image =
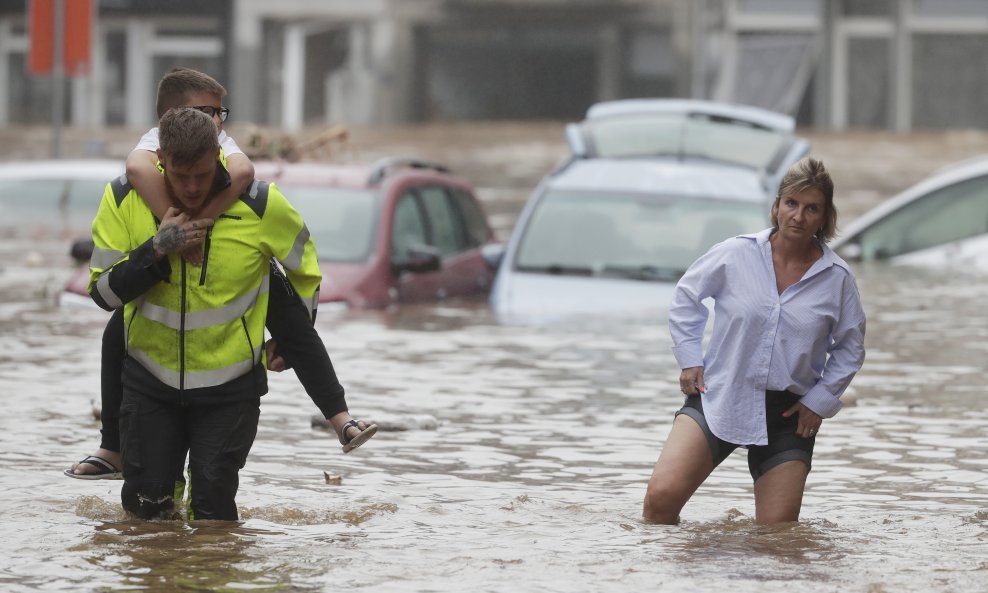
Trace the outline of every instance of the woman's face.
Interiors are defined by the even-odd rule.
[[[809,188],[795,194],[778,198],[777,216],[780,236],[795,240],[804,240],[809,241],[820,229],[824,223],[826,204],[825,198],[822,192],[815,188]]]

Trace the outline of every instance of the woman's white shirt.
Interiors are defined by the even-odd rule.
[[[853,273],[847,264],[823,243],[818,243],[824,252],[799,281],[778,293],[769,238],[772,228],[759,233],[732,238],[716,245],[692,264],[677,285],[668,316],[674,353],[681,368],[703,366],[706,392],[702,394],[704,414],[713,434],[730,443],[766,445],[765,392],[769,390],[788,390],[802,396],[801,403],[826,419],[835,415],[842,405],[839,399],[864,361],[865,318]],[[706,354],[702,350],[702,340],[709,312],[703,301],[709,297],[714,300],[714,326]]]

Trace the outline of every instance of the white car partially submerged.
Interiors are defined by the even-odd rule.
[[[553,322],[563,318],[594,316],[664,316],[676,281],[693,261],[719,240],[768,227],[768,212],[782,177],[790,165],[808,152],[810,143],[794,135],[793,118],[756,108],[686,100],[629,100],[594,105],[584,121],[566,128],[572,158],[543,179],[527,203],[503,253],[490,254],[500,262],[490,302],[499,319],[509,323]]]
[[[988,269],[988,157],[983,156],[946,167],[884,202],[849,224],[831,244],[835,252],[848,261],[870,261],[885,260],[897,264],[932,266],[960,265]]]
[[[92,221],[98,209],[106,184],[114,178],[123,174],[125,169],[123,161],[105,159],[13,161],[0,164],[0,236],[35,239],[71,239],[89,236]]]

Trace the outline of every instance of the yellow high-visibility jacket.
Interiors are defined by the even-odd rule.
[[[311,315],[315,314],[321,277],[314,245],[300,215],[274,185],[256,180],[248,191],[214,222],[203,244],[204,259],[201,267],[191,265],[176,253],[155,262],[152,241],[159,223],[143,199],[123,176],[107,184],[93,227],[95,249],[91,261],[90,293],[95,302],[107,310],[124,307],[127,355],[161,383],[180,391],[219,387],[253,371],[262,363],[265,318],[267,313],[270,264],[272,256],[280,262]],[[229,185],[229,175],[218,160],[215,192]]]

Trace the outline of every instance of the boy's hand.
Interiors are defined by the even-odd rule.
[[[202,265],[204,257],[202,249],[198,245],[194,245],[182,250],[182,257],[190,264],[197,267]]]
[[[209,227],[213,223],[212,219],[203,218],[191,220],[187,214],[174,207],[169,207],[161,221],[158,231],[153,239],[153,246],[156,257],[160,259],[166,255],[182,251],[191,247],[198,247],[206,235]]]

